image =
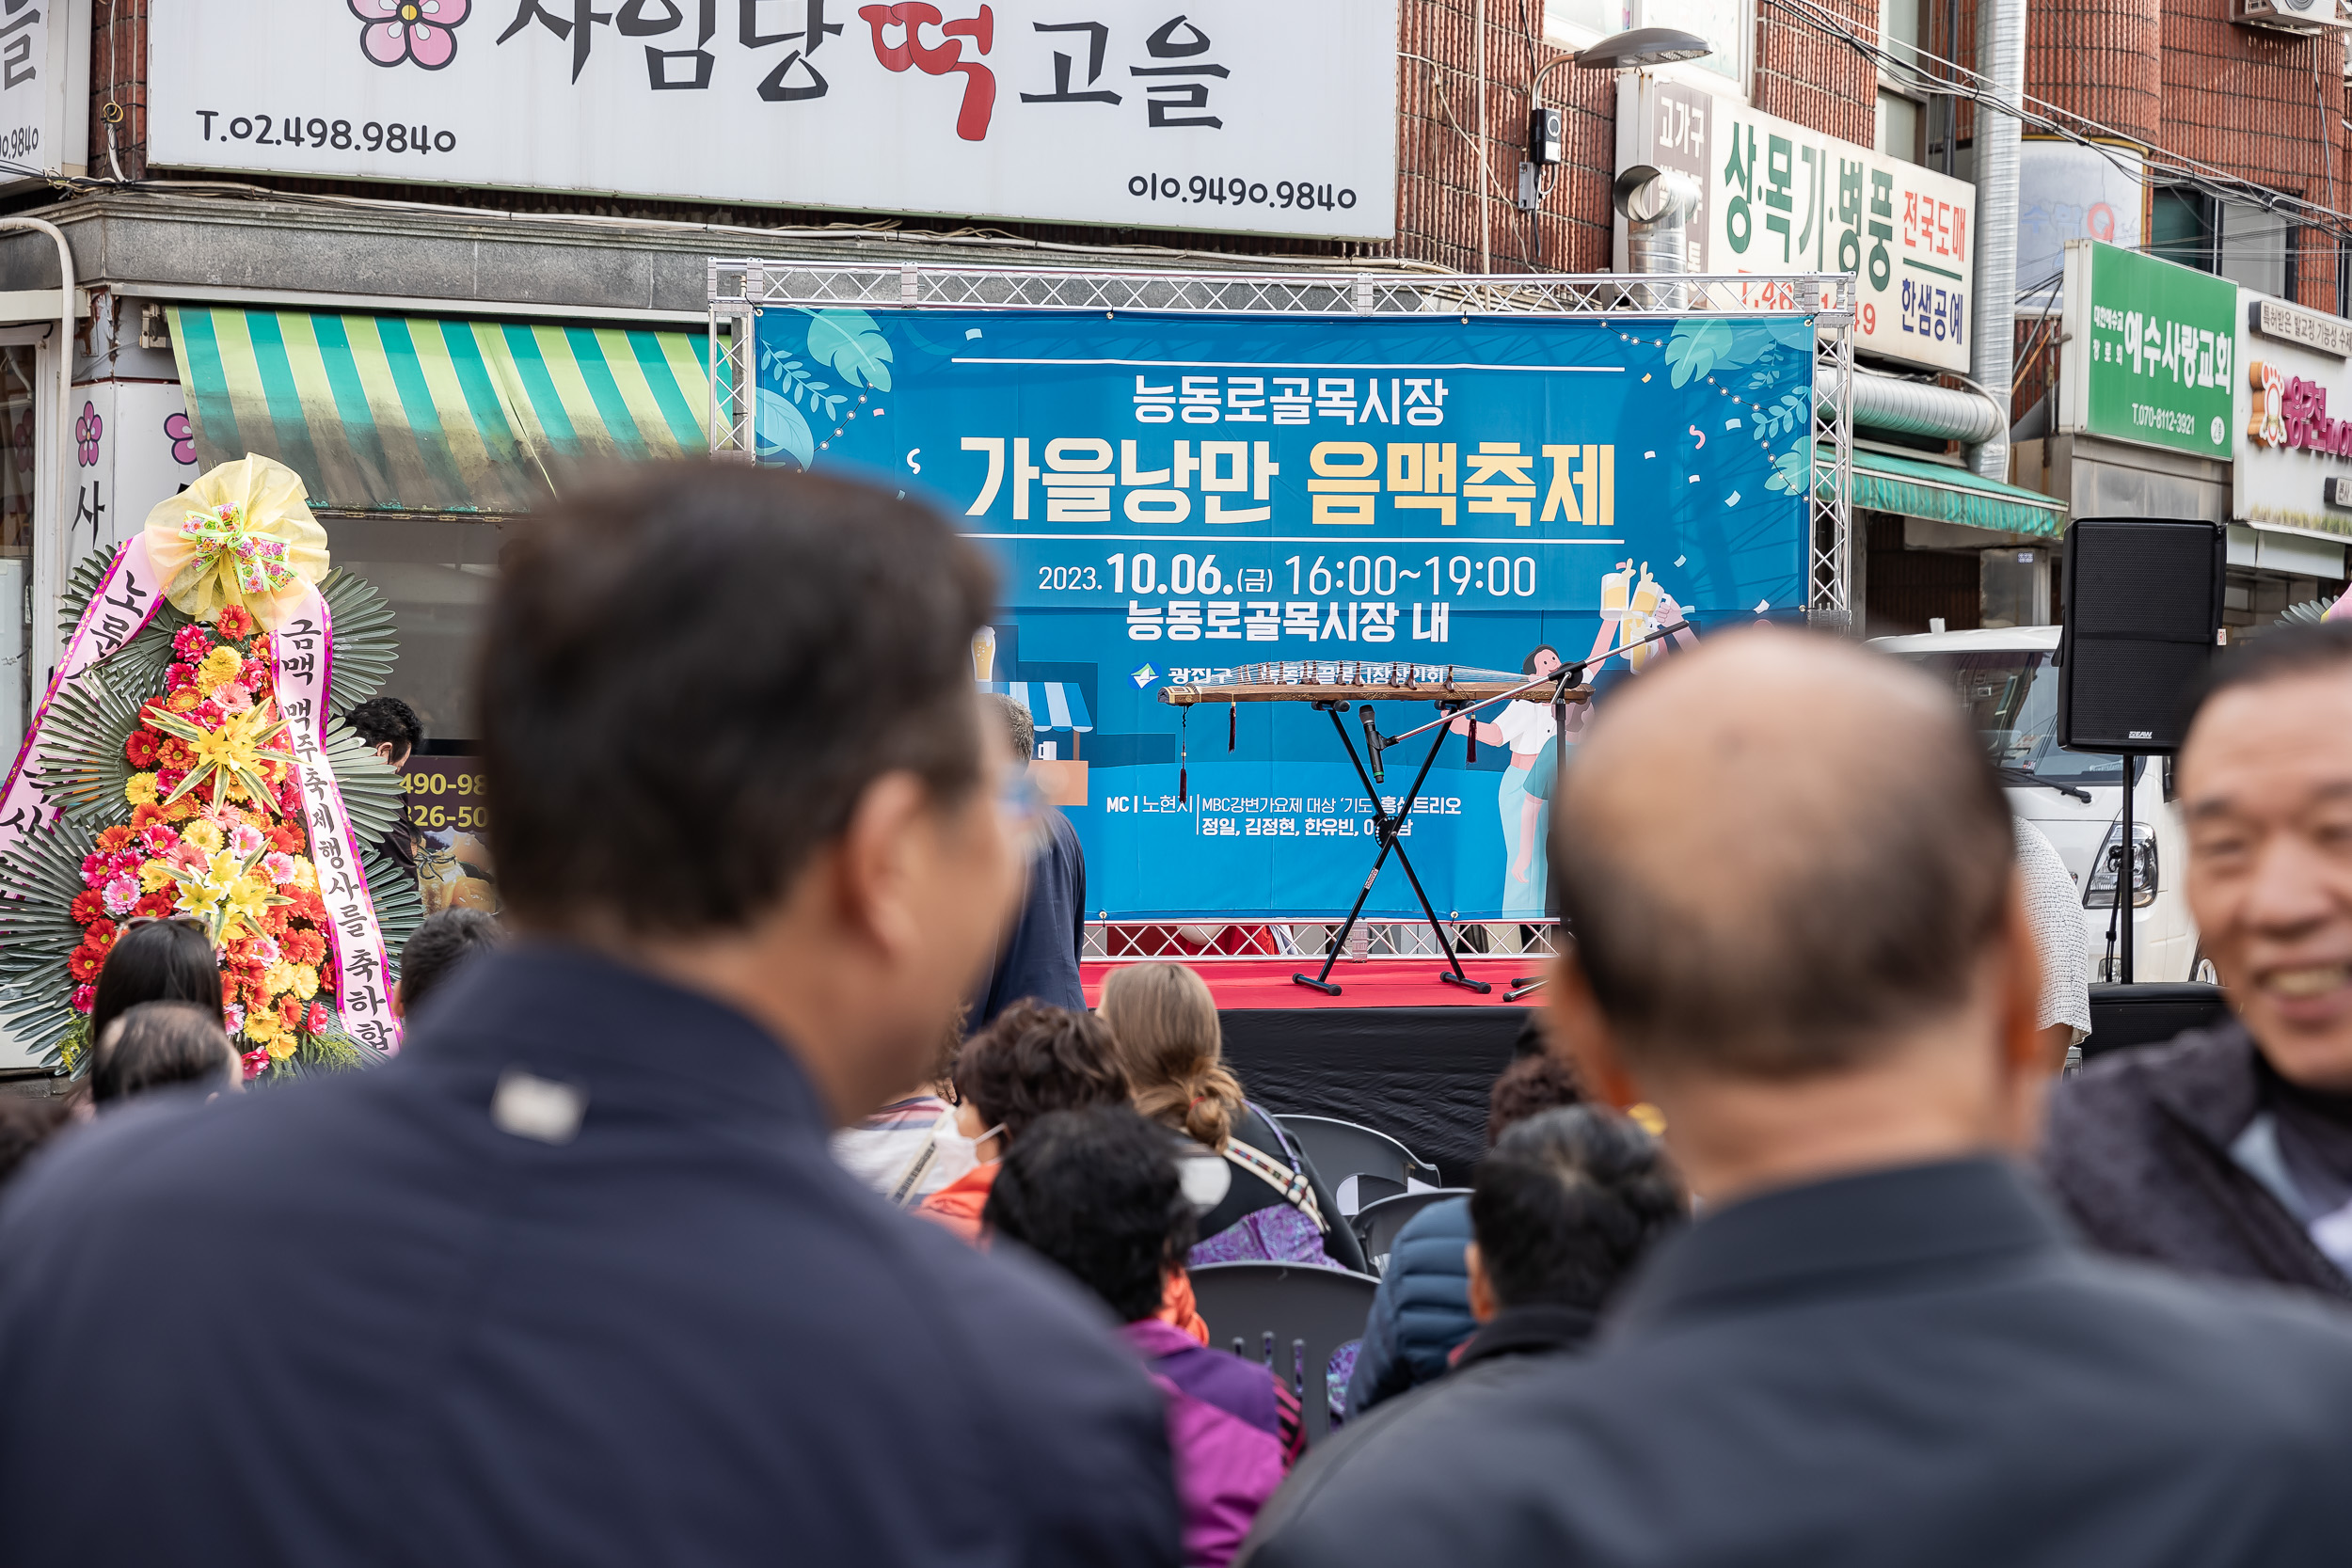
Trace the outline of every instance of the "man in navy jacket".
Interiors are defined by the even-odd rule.
[[[1180,1537],[1159,1399],[1094,1308],[1065,1284],[892,1212],[833,1167],[825,1134],[916,1077],[1012,905],[1018,863],[996,736],[982,732],[964,655],[993,594],[988,568],[937,519],[887,495],[815,478],[680,465],[575,496],[512,553],[490,611],[479,708],[502,890],[520,942],[478,962],[419,1011],[405,1053],[388,1068],[201,1105],[166,1103],[104,1119],[32,1167],[0,1215],[0,1560],[20,1568],[59,1563],[1174,1564]]]
[[[1577,942],[1551,984],[1554,1024],[1598,1097],[1657,1107],[1668,1149],[1703,1204],[1695,1223],[1654,1250],[1613,1307],[1592,1353],[1469,1366],[1321,1444],[1263,1513],[1243,1560],[1259,1568],[1666,1564],[2054,1568],[2091,1563],[2333,1568],[2352,1539],[2352,1331],[2336,1313],[2271,1291],[2207,1286],[2083,1252],[2009,1158],[2029,1143],[2050,1067],[2038,1030],[2040,977],[2004,794],[1948,692],[1892,659],[1785,631],[1728,633],[1623,689],[1596,723],[1565,787],[1553,863]],[[1784,693],[1806,693],[1806,723],[1788,726]]]

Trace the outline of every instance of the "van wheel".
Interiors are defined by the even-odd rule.
[[[2190,979],[2194,983],[2217,985],[2217,974],[2211,960],[2205,957],[2200,949],[2193,957]]]

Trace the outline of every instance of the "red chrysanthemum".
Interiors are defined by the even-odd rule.
[[[267,831],[273,849],[289,854],[299,854],[305,847],[304,835],[298,828],[289,823],[280,822]]]
[[[68,973],[75,981],[94,983],[103,966],[104,950],[86,942],[74,949],[68,961]]]
[[[84,944],[103,951],[112,947],[119,933],[119,929],[112,919],[104,918],[93,922],[86,928],[83,939]]]
[[[176,657],[192,665],[199,661],[210,651],[213,644],[203,626],[192,623],[175,634],[172,644]]]
[[[306,927],[296,927],[287,931],[281,942],[281,949],[288,961],[300,964],[316,964],[324,958],[326,949],[326,942],[317,929]]]
[[[228,641],[241,642],[251,636],[256,627],[254,617],[241,606],[232,604],[223,608],[215,618],[215,624],[221,636]]]
[[[157,760],[160,769],[183,773],[193,761],[193,754],[187,744],[177,736],[168,736],[163,739],[158,750]]]
[[[142,830],[167,822],[166,813],[159,804],[149,803],[136,806],[133,809],[132,825],[135,830]]]
[[[134,906],[134,914],[154,918],[169,917],[175,911],[177,906],[176,895],[167,889],[143,895]]]
[[[99,850],[112,854],[120,852],[131,847],[133,835],[132,831],[128,826],[117,824],[102,830],[96,837],[96,846]]]
[[[238,679],[250,691],[258,693],[263,687],[269,675],[269,666],[265,660],[259,658],[248,658],[241,665]]]
[[[94,1004],[95,986],[91,984],[83,984],[76,987],[72,995],[71,1005],[75,1012],[87,1015]]]
[[[75,895],[70,903],[70,915],[76,925],[86,927],[104,917],[103,896],[97,890],[90,890]]]
[[[194,668],[189,664],[176,663],[168,667],[166,678],[166,689],[167,692],[193,687],[195,679]]]
[[[155,734],[146,729],[135,729],[127,737],[124,749],[126,758],[135,768],[145,770],[155,767],[159,749],[159,739]]]

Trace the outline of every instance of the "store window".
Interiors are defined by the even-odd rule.
[[[32,612],[31,585],[36,478],[40,454],[37,430],[38,347],[29,343],[0,346],[0,740],[12,755],[30,710]]]
[[[2152,194],[2148,248],[2150,254],[2227,277],[2244,286],[2280,297],[2293,297],[2296,285],[2295,256],[2296,227],[2282,215],[2252,204],[2220,198],[2185,187],[2166,187]]]
[[[471,738],[476,733],[469,700],[472,658],[484,613],[496,578],[501,551],[515,524],[325,515],[322,518],[334,563],[364,578],[384,594],[395,616],[400,657],[384,693],[402,698],[417,710],[431,743]]]
[[[1745,93],[1755,15],[1755,0],[1545,0],[1546,31],[1555,44],[1571,48],[1583,47],[1617,32],[1643,27],[1671,27],[1707,39],[1713,50],[1709,55],[1685,63],[1681,69],[1700,70],[1721,76]]]

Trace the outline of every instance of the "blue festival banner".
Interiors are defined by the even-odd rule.
[[[1157,701],[1167,685],[1215,682],[1249,664],[1356,661],[1518,672],[1609,653],[1682,617],[1697,628],[1802,611],[1805,601],[1813,351],[1810,318],[1266,317],[1070,312],[767,309],[756,319],[755,437],[761,462],[853,472],[933,505],[992,551],[1003,574],[1001,612],[975,645],[976,679],[1025,700],[1088,858],[1089,903],[1109,918],[1333,918],[1351,903],[1377,849],[1368,800],[1326,713],[1286,702],[1186,711]],[[1475,759],[1449,734],[1403,840],[1439,913],[1451,919],[1536,917],[1544,911],[1550,709],[1520,702],[1482,712]],[[1375,917],[1417,915],[1408,883],[1389,873],[1366,908]],[[1379,704],[1379,728],[1393,735],[1436,716],[1428,702]],[[1422,760],[1426,737],[1387,754],[1391,803]],[[1606,688],[1665,651],[1652,644],[1603,666]]]

